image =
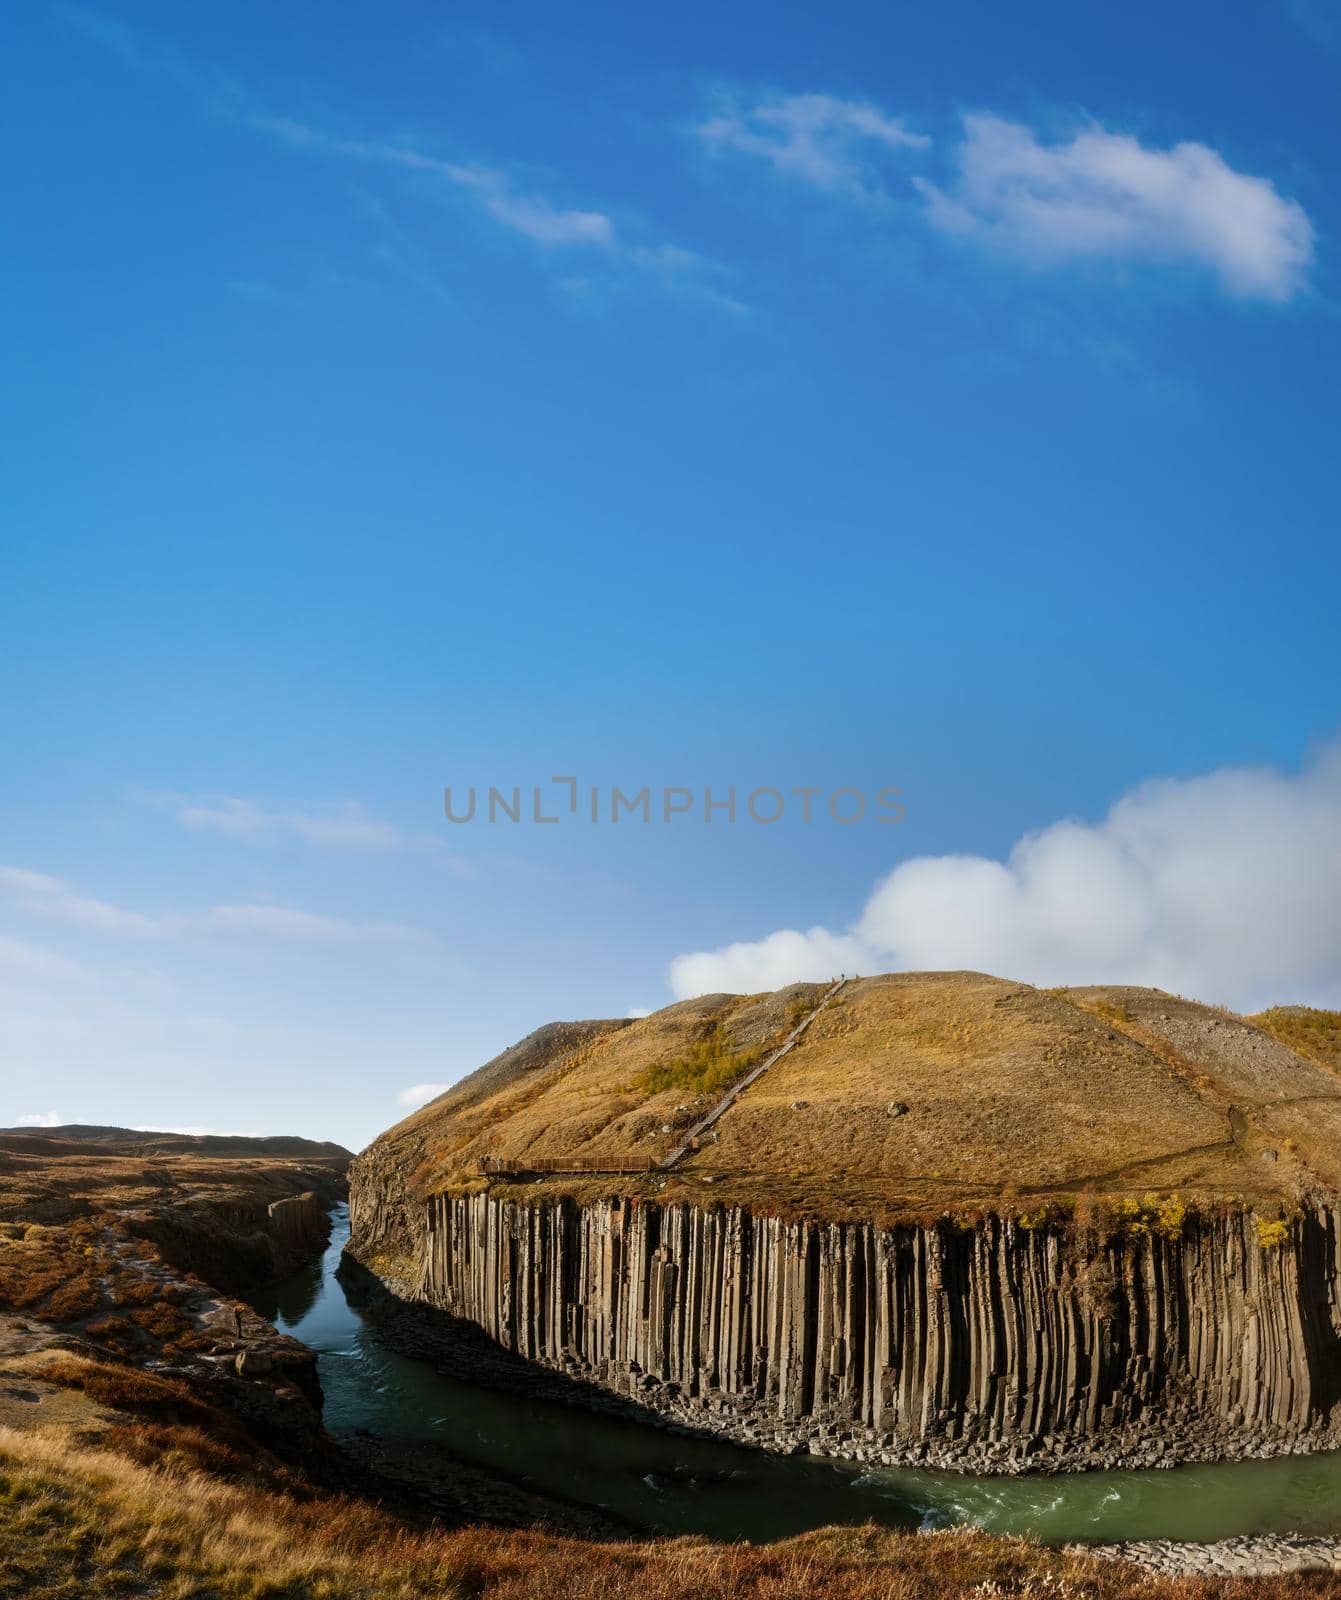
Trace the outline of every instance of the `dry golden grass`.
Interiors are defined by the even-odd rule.
[[[245,1141],[222,1141],[224,1151],[135,1153],[137,1142],[152,1136],[93,1129],[88,1139],[0,1133],[0,1323],[7,1312],[85,1339],[119,1357],[184,1362],[217,1348],[232,1330],[203,1325],[217,1310],[218,1295],[202,1279],[229,1287],[251,1265],[255,1282],[275,1270],[280,1259],[257,1227],[271,1202],[315,1188],[333,1199],[342,1187],[343,1157],[316,1145],[310,1155],[247,1154]],[[217,1268],[234,1276],[213,1278]],[[304,1142],[278,1140],[283,1147]]]
[[[31,1370],[34,1376],[53,1384],[78,1389],[99,1403],[130,1411],[147,1412],[207,1422],[216,1420],[217,1413],[199,1400],[185,1383],[125,1365],[114,1365],[60,1352],[44,1356]]]
[[[1291,1049],[1336,1073],[1341,1074],[1341,1012],[1303,1007],[1276,1007],[1246,1019],[1265,1031]]]
[[[1341,1188],[1341,1087],[1333,1072],[1242,1018],[1153,990],[1123,988],[1046,991],[974,973],[894,974],[851,982],[817,1018],[798,1047],[760,1078],[718,1122],[714,1137],[669,1178],[619,1179],[618,1188],[650,1199],[735,1202],[779,1214],[893,1220],[990,1210],[1033,1211],[1041,1202],[1165,1195],[1193,1204],[1243,1203],[1268,1210],[1310,1181]],[[604,1157],[613,1164],[668,1151],[682,1127],[711,1104],[722,1085],[697,1087],[684,1064],[748,1058],[781,1036],[823,991],[812,984],[761,996],[708,996],[596,1034],[545,1029],[382,1137],[366,1161],[387,1157],[414,1174],[410,1198],[470,1184],[477,1157]],[[590,1199],[611,1191],[612,1179],[545,1179],[544,1190]],[[1294,1033],[1323,1038],[1322,1026],[1299,1024]],[[535,1185],[517,1185],[517,1198],[537,1195]]]
[[[695,1539],[600,1544],[536,1533],[508,1533],[475,1528],[412,1530],[372,1504],[327,1495],[303,1499],[222,1482],[178,1464],[159,1468],[0,1427],[0,1593],[44,1600],[127,1600],[133,1596],[227,1600],[554,1600],[967,1600],[1007,1594],[1025,1600],[1280,1600],[1305,1595],[1338,1600],[1341,1580],[1326,1577],[1204,1582],[1152,1579],[1129,1567],[1050,1552],[1030,1542],[959,1530],[929,1535],[897,1534],[869,1528],[827,1530],[763,1547],[713,1544]]]
[[[68,1321],[91,1314],[102,1302],[102,1282],[112,1259],[94,1222],[81,1217],[64,1228],[36,1225],[13,1225],[0,1240],[0,1311],[39,1311],[54,1321]]]
[[[557,1025],[534,1034],[383,1136],[396,1145],[413,1177],[413,1190],[421,1195],[467,1179],[478,1157],[606,1156],[614,1161],[665,1154],[694,1109],[706,1108],[728,1062],[727,1082],[795,1023],[797,1001],[813,1003],[823,986],[798,985],[775,994],[752,997],[712,996],[670,1007],[647,1018],[623,1023]],[[694,1063],[703,1064],[705,1042],[714,1089],[694,1085]]]
[[[98,1214],[152,1209],[166,1203],[178,1206],[201,1203],[248,1206],[277,1200],[316,1187],[338,1185],[346,1160],[314,1146],[312,1156],[225,1154],[206,1148],[202,1153],[178,1152],[147,1156],[135,1152],[133,1138],[112,1144],[42,1137],[36,1134],[0,1133],[0,1229],[13,1222],[62,1226]]]

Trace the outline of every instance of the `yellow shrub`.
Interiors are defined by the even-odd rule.
[[[1289,1219],[1284,1217],[1272,1219],[1255,1217],[1254,1221],[1259,1243],[1263,1249],[1271,1249],[1280,1247],[1289,1241],[1291,1234],[1291,1224]]]

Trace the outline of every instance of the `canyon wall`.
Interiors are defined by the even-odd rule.
[[[418,1276],[396,1285],[403,1295],[477,1325],[508,1351],[673,1419],[763,1446],[876,1460],[1011,1471],[1027,1466],[1136,1465],[1341,1445],[1341,1213],[1305,1207],[1268,1247],[1245,1212],[1189,1217],[1176,1238],[1144,1232],[1081,1248],[1062,1230],[993,1218],[971,1228],[786,1222],[735,1208],[611,1201],[584,1207],[564,1198],[530,1203],[441,1195],[428,1200],[412,1236],[400,1235]],[[356,1254],[393,1221],[372,1184],[356,1184],[352,1202]]]
[[[330,1181],[318,1188],[268,1201],[263,1195],[255,1198],[195,1199],[183,1204],[166,1204],[134,1213],[125,1220],[129,1230],[152,1241],[166,1262],[179,1271],[190,1272],[230,1294],[243,1295],[264,1284],[280,1281],[322,1252],[330,1237],[330,1211],[345,1185]]]
[[[300,1259],[315,1254],[325,1245],[330,1236],[329,1205],[316,1192],[310,1190],[272,1202],[267,1208],[266,1231],[282,1252]]]

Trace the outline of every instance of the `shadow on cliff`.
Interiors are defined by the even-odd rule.
[[[749,1455],[755,1453],[749,1445],[727,1438],[707,1427],[700,1429],[668,1420],[664,1413],[596,1384],[544,1367],[498,1345],[478,1325],[422,1302],[406,1302],[387,1288],[386,1284],[346,1251],[336,1275],[352,1306],[376,1325],[379,1336],[396,1353],[425,1362],[446,1375],[476,1385],[615,1416],[666,1432],[707,1439]]]

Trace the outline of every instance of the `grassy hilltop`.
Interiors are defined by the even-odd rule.
[[[1341,1031],[1336,1014],[1285,1007],[1251,1019],[1152,989],[1096,987],[1048,991],[975,972],[892,974],[853,980],[818,1015],[798,1046],[747,1088],[689,1158],[668,1175],[622,1176],[619,1187],[668,1199],[709,1199],[816,1216],[896,1218],[1003,1208],[1017,1211],[1087,1198],[1129,1208],[1161,1194],[1192,1202],[1242,1202],[1269,1215],[1307,1191],[1341,1191]],[[631,1166],[664,1155],[730,1084],[775,1047],[823,995],[823,985],[797,985],[771,994],[703,996],[636,1020],[557,1024],[542,1028],[388,1131],[363,1159],[408,1174],[412,1196],[501,1180],[479,1176],[480,1158],[544,1165],[570,1158]],[[539,1181],[575,1194],[609,1192],[611,1179],[551,1175]]]

